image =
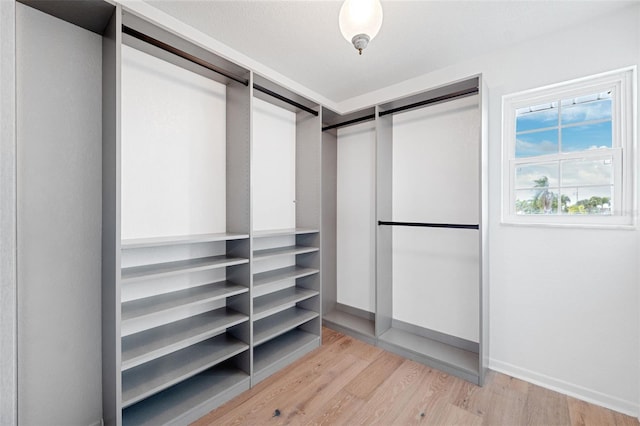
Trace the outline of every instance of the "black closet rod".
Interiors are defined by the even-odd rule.
[[[315,116],[318,116],[318,112],[299,103],[261,86],[255,83],[253,85],[254,89],[273,97],[291,105],[296,107],[309,113]]]
[[[372,114],[358,118],[335,124],[327,126],[322,128],[322,131],[330,130],[332,129],[341,127],[357,123],[371,120],[375,119],[375,114]]]
[[[381,221],[380,221],[378,221],[378,225],[402,226],[417,227],[443,228],[466,229],[479,229],[479,225],[471,224],[458,224],[436,223],[408,222]]]
[[[181,50],[129,27],[122,25],[122,32],[133,37],[180,57],[205,68],[246,86],[249,84],[249,80],[232,74],[219,67]]]
[[[411,109],[428,105],[441,102],[448,101],[473,95],[478,93],[479,89],[477,87],[469,89],[463,90],[445,95],[422,101],[399,107],[384,111],[379,112],[379,117],[400,112]]]

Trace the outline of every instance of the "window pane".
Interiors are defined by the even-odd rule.
[[[525,188],[544,187],[558,187],[558,162],[553,162],[551,163],[539,163],[515,166],[515,180],[517,189]]]
[[[564,105],[564,100],[561,114],[562,124],[567,124],[593,120],[611,119],[612,115],[612,102],[610,98],[608,99],[582,103]]]
[[[515,154],[516,158],[528,157],[558,153],[558,130],[549,130],[547,131],[542,131],[517,135]]]
[[[537,106],[519,109],[516,112],[516,133],[525,131],[552,127],[558,125],[558,113],[557,102]]]
[[[516,210],[516,214],[522,215],[535,214],[557,214],[558,188],[539,188],[541,189],[521,190],[515,190],[516,200],[515,204]]]
[[[590,187],[584,187],[562,188],[563,200],[568,198],[566,213],[577,215],[611,215],[613,208],[613,185]]]
[[[562,129],[562,152],[572,152],[591,149],[604,148],[612,148],[612,126],[611,121],[601,123],[563,128]]]
[[[570,186],[600,185],[613,185],[613,161],[611,157],[596,159],[587,159],[567,160],[561,161],[562,183],[563,187]]]

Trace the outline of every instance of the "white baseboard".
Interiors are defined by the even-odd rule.
[[[640,415],[640,405],[634,401],[629,401],[564,381],[532,371],[498,360],[489,359],[489,368],[493,370],[540,386],[575,398],[638,418]]]

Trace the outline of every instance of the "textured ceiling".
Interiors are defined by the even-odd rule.
[[[596,23],[598,17],[638,1],[397,1],[383,0],[384,19],[381,31],[361,56],[340,34],[337,20],[341,1],[167,1],[147,0],[150,4],[336,103],[436,70],[455,63],[590,20]]]

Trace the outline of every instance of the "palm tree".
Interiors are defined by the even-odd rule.
[[[554,196],[548,189],[549,184],[549,180],[547,176],[542,176],[541,178],[534,180],[535,188],[541,188],[537,192],[534,198],[534,204],[537,208],[535,209],[539,212],[541,209],[543,213],[547,214],[551,212],[553,204]]]

